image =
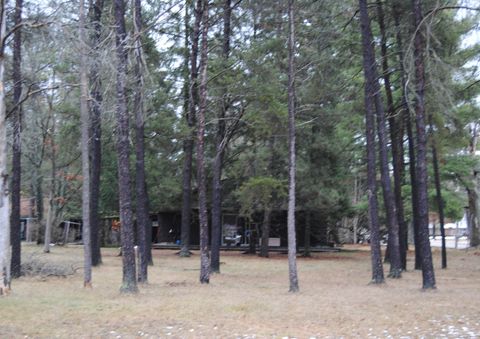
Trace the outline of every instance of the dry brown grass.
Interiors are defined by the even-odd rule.
[[[150,285],[141,288],[137,296],[126,296],[119,293],[121,274],[121,260],[116,249],[103,249],[104,264],[93,271],[94,289],[82,288],[82,270],[65,278],[25,277],[14,281],[11,295],[0,299],[0,338],[25,337],[47,338],[54,337],[94,337],[123,338],[139,337],[186,338],[232,338],[295,337],[299,338],[350,337],[427,337],[480,338],[480,253],[473,251],[449,251],[449,270],[436,269],[438,290],[427,292],[421,290],[421,272],[407,271],[400,280],[388,280],[384,286],[369,286],[370,271],[368,251],[332,253],[320,253],[309,259],[299,258],[298,266],[301,293],[289,294],[286,256],[278,253],[269,259],[248,256],[237,253],[222,253],[222,274],[212,276],[209,286],[198,283],[199,255],[188,258],[178,258],[173,251],[154,251],[155,266],[150,268],[149,275]],[[40,254],[41,249],[33,246],[23,248],[27,258],[36,252],[36,257],[61,264],[81,266],[82,251],[80,247],[53,248],[51,254]],[[435,262],[439,263],[438,252],[435,252]]]

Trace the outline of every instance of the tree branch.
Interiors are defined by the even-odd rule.
[[[28,22],[29,21],[24,21],[20,23],[11,28],[6,34],[3,39],[1,43],[2,43],[2,48],[6,48],[5,47],[6,42],[11,35],[16,31],[24,26],[30,28],[37,28],[49,25],[53,23],[53,21],[49,22],[38,22],[34,21]]]
[[[479,82],[480,84],[480,80],[477,80],[475,81],[463,89],[462,92],[465,91],[466,91],[472,87],[478,84]]]
[[[31,84],[28,88],[28,90],[25,96],[17,103],[7,112],[6,117],[7,119],[27,100],[32,96],[47,90],[52,90],[60,88],[57,86],[42,88],[34,90],[31,90],[32,88],[35,84]]]
[[[444,10],[454,10],[463,9],[467,10],[480,11],[480,7],[459,6],[441,6],[443,7],[438,7],[426,12],[425,16],[428,16],[433,13],[433,14],[439,11]]]

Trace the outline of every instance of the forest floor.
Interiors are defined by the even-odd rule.
[[[209,285],[202,285],[198,282],[199,270],[199,256],[196,252],[191,258],[178,258],[174,251],[154,250],[154,266],[149,269],[149,284],[141,287],[138,295],[120,295],[119,290],[122,275],[121,262],[117,249],[102,249],[104,264],[93,270],[93,289],[83,289],[82,262],[83,254],[81,246],[53,247],[50,254],[43,254],[40,247],[29,245],[23,247],[24,261],[50,265],[50,273],[55,267],[78,268],[75,273],[62,278],[50,276],[38,276],[23,277],[13,281],[11,294],[0,298],[0,338],[100,337],[105,338],[314,338],[441,338],[480,338],[480,250],[448,250],[449,268],[441,271],[436,264],[437,290],[421,291],[421,272],[412,270],[413,254],[409,254],[409,270],[398,280],[389,280],[381,286],[368,284],[371,274],[368,247],[349,247],[356,250],[333,253],[315,253],[313,258],[298,258],[300,293],[288,293],[288,271],[286,255],[274,253],[269,259],[229,252],[222,253],[221,274],[212,275]],[[434,249],[435,264],[440,263],[439,250]]]

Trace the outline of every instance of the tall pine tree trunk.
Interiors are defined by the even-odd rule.
[[[6,0],[0,0],[0,90],[0,177],[0,266],[0,295],[5,295],[10,287],[10,267],[11,263],[10,232],[10,206],[8,182],[7,157],[7,130],[5,92],[5,49],[4,41],[6,37]]]
[[[54,94],[52,89],[51,97],[48,101],[50,120],[52,124],[50,130],[49,136],[50,148],[51,175],[49,191],[48,204],[48,208],[45,225],[44,236],[44,244],[43,253],[50,253],[50,247],[52,235],[52,231],[56,206],[55,200],[56,192],[56,174],[57,170],[56,163],[56,147],[55,143],[56,129],[56,122],[55,115],[53,111],[53,100]],[[53,77],[55,80],[55,73]]]
[[[259,256],[262,257],[268,258],[269,256],[269,238],[271,219],[271,209],[267,206],[264,211],[264,215],[262,225],[262,230],[261,243]]]
[[[18,278],[21,274],[21,228],[20,217],[21,185],[21,136],[22,114],[22,108],[20,103],[22,91],[22,74],[21,72],[22,58],[21,50],[22,46],[22,33],[21,26],[22,18],[23,0],[16,0],[15,4],[14,25],[19,27],[14,31],[13,44],[13,72],[12,76],[13,84],[13,104],[15,108],[13,115],[12,174],[11,193],[12,197],[10,222],[11,228],[11,243],[12,247],[11,268],[11,274],[12,278]]]
[[[436,199],[438,210],[440,226],[441,236],[441,259],[442,263],[441,265],[443,269],[447,268],[447,257],[446,246],[445,231],[444,204],[442,196],[441,185],[440,172],[437,151],[436,142],[435,138],[433,134],[433,127],[432,116],[433,115],[429,114],[429,120],[431,140],[432,164],[433,166],[435,187],[436,193]]]
[[[406,122],[408,143],[409,165],[409,169],[411,189],[412,207],[413,227],[415,250],[415,258],[414,269],[418,270],[421,269],[422,264],[421,261],[421,255],[419,235],[419,220],[420,220],[418,204],[418,193],[416,168],[417,158],[415,150],[415,140],[413,130],[411,115],[409,110],[407,109],[405,118]]]
[[[289,286],[289,292],[298,292],[299,288],[297,272],[296,257],[296,229],[295,224],[296,194],[296,148],[295,115],[295,102],[296,98],[295,89],[295,74],[296,70],[295,65],[295,13],[294,0],[289,0],[288,5],[289,30],[288,45],[289,62],[288,63],[288,124],[289,158],[289,182],[287,226],[288,230],[288,246]]]
[[[402,38],[400,22],[399,1],[393,1],[392,6],[392,10],[396,34],[396,38],[398,54],[398,63],[401,75],[402,94],[401,101],[401,117],[406,128],[408,144],[409,172],[411,187],[412,214],[413,232],[415,247],[415,269],[421,269],[419,244],[418,239],[418,211],[416,179],[416,171],[415,173],[416,163],[415,144],[412,124],[411,119],[411,113],[409,109],[406,89],[407,87],[407,75],[404,66],[403,39]],[[401,259],[405,270],[406,268],[406,257]],[[406,246],[408,249],[408,239],[405,233]]]
[[[39,171],[40,168],[36,166],[34,171],[34,177],[32,180],[32,192],[34,193],[35,199],[35,209],[36,213],[35,215],[39,223],[43,220],[44,216],[44,201],[43,196],[44,198],[43,189],[43,175],[40,174]]]
[[[479,200],[478,192],[475,188],[467,188],[468,206],[467,216],[468,226],[468,230],[470,241],[470,247],[474,247],[479,245],[478,240],[478,220],[477,216],[479,211],[477,211],[478,207],[477,201]],[[476,184],[476,182],[473,183]]]
[[[196,11],[201,13],[202,22],[201,47],[201,51],[199,73],[200,80],[199,89],[199,109],[197,115],[197,177],[199,197],[199,212],[200,234],[200,254],[201,258],[200,279],[200,283],[209,283],[210,268],[209,249],[209,238],[206,191],[206,174],[204,154],[205,124],[205,118],[207,102],[207,73],[208,51],[208,41],[209,13],[208,0],[197,0]]]
[[[116,45],[117,67],[116,74],[117,78],[116,85],[116,96],[117,102],[116,113],[117,123],[116,127],[117,139],[118,175],[119,189],[121,234],[122,242],[122,254],[123,274],[122,285],[120,291],[123,293],[136,293],[138,290],[136,279],[136,273],[134,247],[134,236],[132,212],[132,198],[129,162],[130,149],[129,140],[129,117],[127,109],[126,94],[126,79],[127,61],[126,44],[125,13],[125,5],[123,0],[114,0],[115,31],[116,35]]]
[[[219,150],[220,145],[218,142],[219,134],[223,132],[217,131],[217,152],[214,159],[213,170],[212,195],[212,212],[211,257],[211,272],[220,273],[220,251],[222,228],[222,213],[221,209],[222,203],[222,187],[221,178],[223,163],[223,150]],[[222,128],[219,124],[218,129]]]
[[[83,179],[82,186],[82,230],[83,252],[83,287],[92,287],[92,249],[90,241],[90,163],[90,115],[88,111],[88,90],[87,67],[87,58],[84,46],[87,42],[85,33],[86,29],[85,24],[85,5],[84,0],[80,0],[79,9],[79,13],[80,17],[79,22],[80,52],[80,117],[82,124],[81,128],[82,162],[82,175]]]
[[[368,209],[370,233],[371,256],[372,266],[372,283],[377,284],[384,283],[383,264],[382,266],[379,228],[376,171],[375,129],[374,106],[371,94],[374,91],[372,81],[365,80],[365,109],[366,131],[367,163],[367,181]],[[370,28],[370,23],[368,13],[367,0],[359,0],[361,29],[363,52],[363,66],[365,79],[372,79],[372,67],[375,62],[372,46],[372,34]]]
[[[473,189],[475,193],[474,196],[475,198],[474,203],[474,207],[472,210],[472,216],[475,221],[472,225],[470,235],[470,247],[475,247],[480,246],[480,178],[478,170],[474,175],[474,183],[475,185]]]
[[[230,104],[228,96],[228,87],[226,79],[222,79],[223,82],[221,92],[221,105],[218,117],[216,137],[216,154],[214,159],[213,172],[212,209],[212,224],[211,257],[211,268],[212,272],[220,272],[220,250],[222,227],[221,213],[222,201],[222,185],[221,178],[223,167],[223,162],[225,147],[224,139],[226,138],[225,127],[225,118]],[[228,63],[230,51],[231,21],[231,0],[225,0],[223,11],[223,32],[222,57],[223,69],[228,69]]]
[[[190,36],[190,17],[189,10],[192,5],[191,0],[186,0],[185,7],[185,28],[184,81],[184,87],[183,91],[184,99],[184,113],[189,130],[186,138],[183,143],[184,159],[182,183],[182,206],[181,229],[181,246],[180,257],[189,257],[190,253],[189,248],[190,244],[191,220],[191,200],[192,190],[191,186],[194,143],[196,106],[198,97],[197,92],[197,82],[198,74],[197,65],[199,36],[201,20],[201,13],[195,11],[195,20],[192,34]],[[188,64],[190,61],[190,80],[188,77]],[[189,36],[191,39],[191,52],[189,52]]]
[[[387,101],[387,107],[392,154],[393,173],[394,183],[394,197],[396,214],[398,226],[398,233],[400,265],[402,270],[406,270],[407,234],[407,225],[405,221],[402,193],[402,188],[404,172],[404,158],[403,137],[404,127],[402,118],[395,115],[393,96],[390,78],[390,70],[388,60],[387,35],[384,18],[384,13],[381,1],[377,1],[377,14],[381,36],[381,46],[382,70]]]
[[[423,31],[420,26],[423,18],[420,0],[412,0],[415,33],[414,42],[415,78],[415,104],[417,140],[417,164],[416,168],[418,203],[419,225],[418,234],[418,238],[420,246],[423,281],[423,289],[431,289],[435,288],[435,278],[430,245],[429,241],[428,216],[428,193],[427,154],[427,137],[425,119],[425,106],[424,102],[425,96],[425,68],[424,64],[425,44],[423,35]]]
[[[88,107],[88,90],[87,67],[87,58],[84,46],[86,45],[85,8],[84,0],[80,0],[79,7],[79,27],[80,57],[80,90],[81,94],[80,101],[81,131],[81,145],[82,175],[83,179],[82,186],[82,238],[84,249],[84,287],[92,287],[92,250],[91,246],[90,211],[90,159],[90,137],[89,133],[90,129],[90,117]]]
[[[271,215],[273,207],[272,198],[264,208],[264,212],[262,225],[261,230],[259,257],[269,257],[269,242],[271,223]],[[275,167],[275,136],[269,136],[268,145],[268,150],[270,157],[268,165],[268,169],[269,175],[273,176],[277,173],[274,173]],[[279,36],[280,32],[276,35]]]
[[[471,183],[471,188],[467,187],[468,205],[467,217],[468,223],[468,230],[470,242],[470,247],[475,247],[480,245],[480,233],[479,229],[480,221],[480,177],[477,165],[473,170],[473,175]],[[476,153],[478,140],[477,132],[478,126],[475,126],[471,131],[470,148],[470,154],[472,157],[476,157]]]
[[[250,222],[249,234],[248,238],[249,242],[249,247],[245,254],[252,254],[252,255],[256,254],[257,237],[257,227],[254,228],[256,229],[252,229],[252,225]]]
[[[373,91],[370,96],[375,102],[377,122],[377,132],[379,152],[379,158],[381,178],[382,189],[388,229],[388,241],[390,268],[389,277],[394,278],[401,278],[401,265],[400,256],[398,223],[394,197],[391,185],[388,157],[388,151],[386,131],[386,124],[385,113],[382,98],[380,94],[380,87],[378,82],[378,78],[375,61],[373,61],[372,70],[372,87]],[[370,46],[373,55],[373,42]]]
[[[382,100],[380,93],[380,87],[378,81],[378,75],[376,66],[373,36],[371,30],[367,12],[367,18],[365,32],[368,37],[368,43],[363,46],[367,49],[368,56],[366,61],[370,64],[365,65],[369,70],[365,75],[369,91],[367,99],[372,101],[375,106],[376,111],[378,144],[380,158],[379,160],[384,202],[387,217],[388,235],[388,242],[390,265],[391,263],[389,277],[398,278],[401,276],[401,266],[399,246],[398,227],[394,196],[392,191],[388,163],[388,156],[386,134],[386,128],[385,113]]]
[[[135,76],[135,89],[134,102],[136,141],[135,145],[136,161],[136,193],[137,207],[136,211],[137,223],[136,227],[137,233],[137,241],[139,249],[140,262],[139,264],[138,281],[144,283],[148,283],[148,262],[147,231],[151,232],[149,214],[149,205],[148,192],[146,186],[145,161],[145,150],[144,131],[145,127],[143,103],[144,96],[143,91],[144,86],[143,71],[144,66],[143,62],[141,38],[143,28],[141,12],[141,0],[135,0],[134,8],[135,64],[134,68]]]
[[[101,33],[102,29],[101,20],[103,12],[104,0],[97,0],[90,5],[90,22],[93,27],[92,41],[94,56],[91,62],[90,77],[91,90],[90,91],[90,117],[91,121],[90,130],[90,143],[91,147],[90,152],[90,168],[91,172],[90,177],[90,218],[92,262],[92,266],[99,266],[102,262],[100,247],[100,232],[99,209],[100,182],[101,168],[101,106],[103,99],[101,90],[102,90],[99,61],[99,52],[101,40]]]

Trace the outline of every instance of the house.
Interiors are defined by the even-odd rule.
[[[20,202],[20,211],[21,233],[21,239],[28,242],[36,241],[38,237],[39,227],[38,221],[36,217],[36,207],[32,198],[28,197],[21,197]]]
[[[458,221],[454,221],[450,219],[446,218],[444,226],[445,232],[445,236],[456,237],[468,236],[468,225],[467,214],[465,213],[462,219]],[[434,212],[429,212],[429,233],[432,238],[434,238],[441,235],[438,214]]]
[[[444,226],[445,234],[445,246],[448,248],[469,248],[469,234],[467,214],[465,213],[462,219],[458,221],[454,222],[447,219]],[[442,239],[440,230],[440,226],[437,218],[434,216],[430,220],[429,224],[430,244],[433,247],[442,247]]]
[[[230,246],[249,247],[251,234],[261,235],[263,213],[258,213],[249,219],[243,217],[233,210],[224,210],[222,214],[222,231],[221,246]],[[181,210],[163,210],[156,213],[151,213],[150,218],[152,225],[152,243],[164,245],[181,245]],[[287,211],[283,210],[272,211],[269,238],[269,245],[287,247]],[[100,223],[100,240],[101,246],[120,246],[120,231],[121,227],[119,215],[102,217]],[[312,227],[311,246],[322,245],[330,245],[335,237],[334,230],[323,223],[320,216],[312,212],[311,217]],[[77,241],[81,241],[81,219],[65,220],[59,225],[62,229],[61,233],[66,242],[73,241],[73,237]],[[190,245],[199,245],[199,232],[198,209],[192,209],[190,231]],[[305,212],[297,211],[297,246],[303,246],[305,235]],[[261,238],[257,235],[256,239]]]

